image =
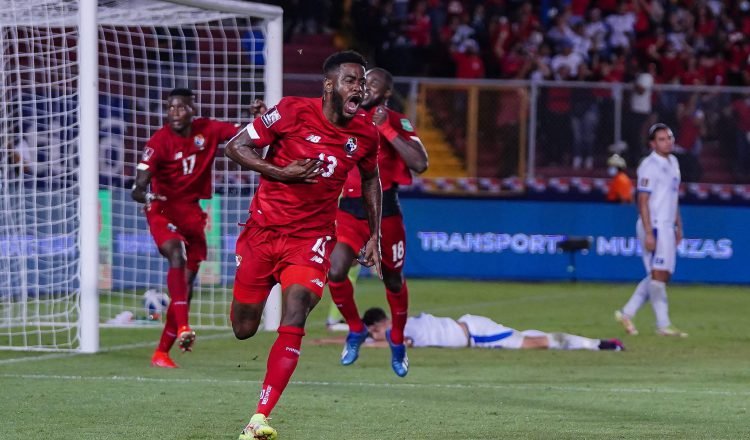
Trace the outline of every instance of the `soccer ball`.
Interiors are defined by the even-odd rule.
[[[145,292],[143,296],[144,309],[149,320],[159,320],[167,309],[169,305],[170,300],[169,296],[165,293],[160,292],[154,289],[150,289]]]

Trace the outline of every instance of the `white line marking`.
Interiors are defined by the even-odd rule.
[[[44,361],[48,360],[66,358],[84,355],[89,355],[85,353],[73,352],[68,352],[66,353],[58,353],[24,357],[6,359],[0,360],[0,365],[4,365],[34,361]],[[97,353],[104,353],[120,351],[132,349],[137,349],[147,347],[155,347],[157,342],[150,340],[150,341],[103,348]],[[219,339],[230,336],[230,333],[218,333],[199,337],[199,341],[208,340]]]
[[[750,390],[742,391],[718,390],[714,389],[696,390],[669,388],[625,388],[621,387],[607,388],[566,386],[526,385],[450,384],[426,383],[383,383],[359,382],[306,381],[291,381],[292,384],[303,386],[341,387],[364,387],[379,388],[383,387],[411,389],[465,389],[539,391],[594,393],[666,394],[706,395],[727,396],[750,396]],[[168,383],[180,384],[189,383],[203,383],[229,386],[259,384],[257,380],[222,379],[200,378],[155,378],[139,376],[87,376],[65,375],[5,374],[0,374],[0,378],[35,380],[95,381],[129,382]]]

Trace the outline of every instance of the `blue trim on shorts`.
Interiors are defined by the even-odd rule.
[[[473,339],[475,343],[485,343],[496,342],[504,339],[509,337],[513,334],[513,330],[497,334],[485,336],[478,336],[470,334],[470,338]]]

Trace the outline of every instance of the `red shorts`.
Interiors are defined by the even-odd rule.
[[[406,249],[406,234],[402,216],[396,215],[381,218],[381,236],[382,266],[392,271],[402,271],[403,267]],[[370,237],[369,222],[365,219],[359,219],[347,212],[339,209],[337,213],[336,226],[337,241],[350,246],[357,254]]]
[[[266,228],[251,225],[244,228],[237,240],[236,249],[236,262],[237,266],[234,285],[234,299],[241,303],[260,303],[266,299],[271,289],[277,282],[281,284],[283,290],[293,284],[300,284],[322,298],[323,289],[327,281],[327,274],[330,267],[330,255],[336,243],[335,237],[327,236],[305,238],[288,236]]]
[[[197,272],[201,261],[205,260],[207,256],[207,247],[205,233],[207,222],[207,214],[203,212],[198,203],[167,203],[155,201],[150,204],[150,208],[145,210],[146,218],[152,235],[158,248],[168,241],[176,239],[185,243],[187,258],[187,267],[189,271]]]

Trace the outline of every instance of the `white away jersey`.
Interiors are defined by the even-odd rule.
[[[414,347],[466,347],[468,343],[467,337],[462,327],[454,319],[445,317],[438,317],[426,313],[422,313],[417,316],[408,318],[406,324],[404,332],[405,337],[411,339]]]
[[[675,156],[670,154],[666,158],[654,152],[649,155],[644,159],[637,170],[637,190],[650,193],[649,202],[649,210],[653,227],[673,227],[676,221],[678,205],[679,187],[681,179],[679,165]]]

